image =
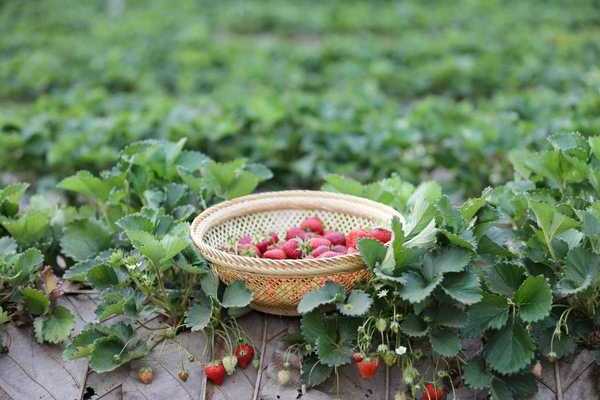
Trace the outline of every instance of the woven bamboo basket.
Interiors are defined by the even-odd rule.
[[[328,281],[337,282],[349,290],[358,282],[369,277],[369,272],[365,267],[359,254],[349,254],[331,258],[316,259],[276,260],[242,256],[220,250],[234,239],[246,234],[277,232],[280,238],[285,237],[285,231],[290,227],[298,224],[307,217],[316,215],[323,221],[326,229],[347,232],[354,229],[374,227],[389,227],[394,216],[403,219],[401,215],[391,207],[359,197],[319,191],[282,191],[264,193],[246,196],[222,203],[207,209],[194,220],[191,227],[191,237],[200,252],[209,262],[222,281],[228,283],[238,280],[244,281],[254,295],[252,308],[270,314],[290,316],[298,315],[296,308],[304,294],[323,285]]]

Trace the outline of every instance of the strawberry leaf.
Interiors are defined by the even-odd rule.
[[[534,357],[535,346],[526,328],[518,322],[506,326],[490,337],[485,349],[485,360],[490,367],[501,374],[510,374],[515,373],[525,368]]]
[[[253,294],[246,286],[242,281],[235,281],[226,287],[223,294],[223,298],[221,302],[222,306],[226,308],[240,308],[248,306],[251,302],[253,298]]]
[[[348,316],[354,317],[361,316],[367,313],[372,305],[373,301],[369,295],[365,292],[361,290],[353,290],[348,297],[344,303],[339,303],[337,306],[338,311],[342,314]]]
[[[543,276],[529,276],[522,284],[517,291],[514,298],[515,303],[519,306],[519,317],[525,322],[531,323],[541,320],[550,314],[552,303],[552,292],[550,287]]]
[[[297,309],[299,313],[304,314],[309,313],[320,306],[337,302],[345,298],[345,293],[344,288],[339,284],[332,282],[326,282],[325,285],[320,288],[316,289],[305,294],[298,305]]]

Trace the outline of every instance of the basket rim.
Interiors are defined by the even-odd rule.
[[[303,277],[356,271],[365,268],[359,253],[342,255],[330,258],[316,259],[294,259],[276,260],[244,256],[233,254],[209,245],[203,240],[203,235],[210,227],[211,218],[233,206],[243,203],[272,198],[293,197],[309,197],[313,199],[317,197],[332,200],[343,200],[349,202],[358,203],[378,210],[389,215],[390,219],[395,216],[404,222],[403,215],[391,207],[368,199],[350,195],[331,192],[311,190],[288,190],[264,192],[240,197],[217,204],[205,210],[194,219],[190,227],[190,235],[195,245],[206,259],[223,267],[241,272],[274,276]]]

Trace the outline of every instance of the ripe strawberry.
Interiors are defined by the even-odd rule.
[[[352,247],[348,247],[347,250],[347,254],[354,254],[358,253],[358,250],[356,248]]]
[[[284,259],[286,258],[286,254],[283,249],[275,248],[273,249],[268,250],[263,254],[263,258],[272,259]]]
[[[342,254],[346,254],[348,251],[349,250],[345,247],[347,246],[340,245],[336,245],[332,247],[332,250],[338,253]]]
[[[288,259],[297,259],[302,257],[302,251],[300,243],[301,242],[297,239],[291,239],[287,241],[286,241],[282,247],[282,249],[285,253]]]
[[[319,255],[317,258],[325,258],[336,257],[336,256],[343,255],[334,251],[329,250]]]
[[[379,366],[379,357],[368,358],[368,357],[356,363],[360,377],[364,379],[371,379],[376,373]]]
[[[324,233],[323,237],[331,242],[332,245],[346,245],[346,238],[343,233],[334,231],[329,231]]]
[[[217,385],[222,385],[224,381],[226,371],[221,361],[218,360],[211,363],[204,367],[204,371],[207,377],[207,379]]]
[[[295,238],[299,238],[303,240],[304,240],[306,236],[306,232],[302,229],[298,227],[293,227],[289,229],[288,229],[286,233],[286,240],[289,240]]]
[[[138,374],[138,378],[140,382],[144,384],[148,384],[152,383],[154,376],[152,368],[148,367],[143,367],[139,369]]]
[[[446,396],[446,392],[445,389],[437,387],[433,384],[431,383],[427,383],[421,397],[421,400],[444,400]]]
[[[189,376],[189,372],[185,370],[180,370],[178,373],[178,378],[184,382],[186,382],[188,380]]]
[[[327,246],[328,248],[331,246],[331,242],[327,239],[321,237],[317,237],[309,240],[309,244],[310,248],[314,250],[315,249],[321,246]]]
[[[267,251],[269,246],[274,244],[278,242],[279,240],[277,233],[273,232],[269,234],[269,237],[265,238],[256,244],[257,249],[260,253],[261,254]]]
[[[222,364],[227,374],[228,375],[232,375],[235,370],[238,361],[236,356],[232,355],[229,355],[222,358]]]
[[[250,344],[246,343],[239,343],[234,352],[234,353],[238,360],[238,363],[241,368],[246,368],[252,361],[254,357],[255,353],[254,348]]]
[[[304,231],[308,231],[316,233],[320,235],[324,234],[323,223],[318,217],[314,216],[312,217],[307,218],[301,223],[300,228],[304,230]]]
[[[370,233],[364,230],[354,230],[350,232],[349,232],[347,236],[346,237],[346,243],[348,247],[353,248],[357,248],[358,242],[360,239],[365,238],[369,238],[371,237]]]
[[[392,236],[392,232],[386,229],[381,228],[377,228],[370,231],[371,236],[375,239],[379,241],[384,244],[389,242],[391,240]]]
[[[357,363],[363,361],[364,357],[364,354],[359,352],[356,352],[352,354],[352,358],[353,362]]]
[[[320,246],[316,248],[311,252],[311,256],[316,258],[317,257],[326,252],[330,251],[330,250],[329,246]]]

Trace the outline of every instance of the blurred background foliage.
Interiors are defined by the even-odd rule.
[[[0,1],[0,169],[45,186],[80,169],[100,170],[116,161],[121,148],[132,141],[148,138],[187,139],[187,148],[200,150],[218,161],[242,156],[273,169],[272,188],[319,187],[327,173],[344,174],[363,182],[394,174],[413,184],[433,176],[458,198],[478,193],[487,185],[504,182],[513,175],[506,155],[510,148],[545,146],[549,134],[576,130],[585,136],[600,132],[600,2],[591,0],[561,1],[299,1],[95,0]]]

